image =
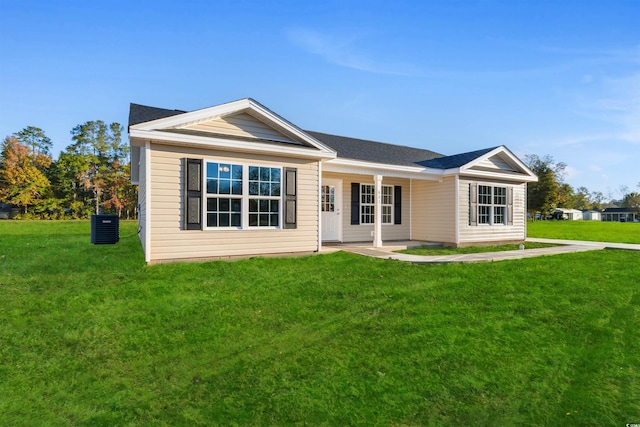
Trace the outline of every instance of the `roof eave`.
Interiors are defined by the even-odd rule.
[[[323,162],[323,171],[330,172],[352,173],[371,174],[381,174],[387,176],[393,176],[438,181],[442,179],[442,170],[430,168],[387,164],[342,158],[336,158]]]
[[[131,129],[130,139],[132,145],[140,145],[140,141],[155,141],[170,145],[181,146],[189,146],[210,149],[214,148],[224,151],[246,152],[276,155],[287,157],[316,159],[320,160],[327,159],[335,159],[336,153],[334,152],[311,148],[305,148],[281,144],[273,144],[255,143],[235,140],[231,136],[229,139],[223,138],[198,136],[194,135],[176,134],[152,130]]]
[[[486,171],[480,171],[469,169],[458,168],[456,169],[450,169],[445,171],[444,175],[454,175],[469,176],[477,178],[481,178],[498,179],[503,181],[532,182],[537,182],[538,180],[537,176],[533,175],[516,173],[517,174],[509,174],[496,170],[496,172]]]

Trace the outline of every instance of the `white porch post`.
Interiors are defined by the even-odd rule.
[[[381,192],[382,184],[382,175],[374,175],[375,189],[375,193],[374,216],[374,235],[373,246],[377,248],[378,247],[382,247],[381,225],[382,219],[381,207],[382,191]]]

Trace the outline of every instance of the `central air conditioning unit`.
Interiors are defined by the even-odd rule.
[[[91,215],[91,244],[116,244],[119,240],[119,219],[117,215],[105,214]]]

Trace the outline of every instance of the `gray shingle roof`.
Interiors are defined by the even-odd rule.
[[[337,152],[339,158],[343,158],[389,164],[407,166],[416,166],[419,162],[441,157],[444,155],[429,150],[397,145],[367,140],[346,137],[305,130],[305,132],[317,139]]]
[[[623,208],[617,207],[619,208],[605,208],[601,211],[603,212],[606,213],[628,213],[636,211],[632,208],[627,207]]]
[[[443,169],[448,169],[461,167],[491,151],[499,147],[488,148],[449,156],[445,156],[428,160],[427,161],[417,162],[420,165],[432,168]]]
[[[438,169],[448,169],[460,167],[497,148],[493,147],[475,151],[448,156],[443,155],[429,150],[359,139],[333,135],[312,131],[304,131],[337,151],[339,158],[343,158],[406,166],[421,166]]]
[[[421,166],[439,169],[447,169],[460,167],[495,149],[496,147],[448,156],[429,150],[374,141],[347,137],[306,130],[305,132],[336,151],[339,158],[366,161],[370,162],[403,166]],[[186,113],[186,111],[165,109],[130,103],[129,126],[141,123]]]
[[[131,103],[130,106],[129,121],[128,125],[130,126],[141,123],[155,120],[185,113],[187,111],[177,110],[171,110]]]

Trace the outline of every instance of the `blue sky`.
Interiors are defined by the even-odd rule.
[[[566,181],[575,188],[583,186],[613,198],[621,197],[620,186],[640,190],[640,0],[438,1],[188,1],[16,1],[0,0],[0,138],[31,125],[41,127],[54,142],[55,156],[69,144],[71,128],[90,119],[127,124],[129,102],[165,108],[193,110],[246,97],[253,98],[304,129],[426,148],[447,155],[506,144],[518,157],[527,154],[550,155],[568,165]]]

